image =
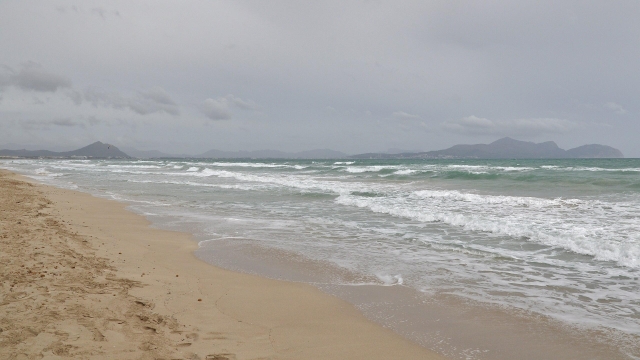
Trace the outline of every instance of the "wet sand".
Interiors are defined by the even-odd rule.
[[[199,260],[192,254],[198,247],[189,234],[153,229],[145,218],[127,211],[124,204],[77,192],[46,186],[0,169],[0,359],[58,359],[65,358],[112,359],[442,359],[438,355],[365,318],[353,305],[305,284],[280,281],[224,270]]]
[[[368,318],[382,324],[423,347],[434,350],[450,359],[461,360],[505,360],[518,359],[527,360],[552,359],[631,360],[640,357],[640,337],[601,327],[580,327],[537,313],[475,301],[446,293],[424,293],[404,285],[382,286],[376,277],[351,272],[327,262],[310,260],[298,254],[262,246],[252,241],[235,238],[231,240],[218,239],[213,241],[205,241],[196,252],[196,256],[210,263],[228,269],[278,279],[312,284],[325,292],[350,302]]]

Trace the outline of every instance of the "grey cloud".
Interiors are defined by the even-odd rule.
[[[546,133],[550,134],[559,133],[566,133],[576,128],[579,125],[575,122],[564,119],[552,118],[532,118],[530,119],[518,119],[508,122],[500,124],[498,126],[505,126],[523,134],[539,134]]]
[[[50,120],[39,120],[31,119],[16,121],[22,128],[27,129],[49,129],[53,126],[66,127],[64,128],[77,127],[84,127],[87,125],[81,121],[68,118],[57,118]]]
[[[223,96],[222,98],[212,99],[213,98],[206,99],[203,103],[203,112],[209,119],[214,120],[224,120],[231,119],[232,115],[229,105],[229,100]]]
[[[92,13],[93,13],[99,16],[103,19],[105,19],[105,15],[107,12],[104,8],[98,7],[91,9]]]
[[[155,87],[146,91],[141,92],[136,96],[130,99],[129,98],[128,107],[139,114],[144,115],[159,112],[165,112],[171,115],[177,116],[179,113],[178,106],[176,102],[172,100],[168,93],[163,89],[159,87]]]
[[[87,119],[88,124],[93,126],[96,125],[101,124],[103,121],[99,119],[94,116],[88,116]]]
[[[109,107],[117,109],[128,109],[140,115],[145,115],[162,112],[175,116],[179,115],[179,106],[163,88],[159,87],[155,87],[144,91],[142,91],[133,96],[125,96],[121,94],[113,92],[107,92],[95,88],[89,89],[84,92],[84,99],[95,106]]]
[[[485,118],[481,118],[471,115],[472,116],[465,117],[461,119],[450,121],[443,123],[443,127],[448,130],[455,132],[464,133],[484,133],[494,131],[497,125],[492,121]]]
[[[620,105],[616,103],[612,102],[608,102],[603,106],[608,109],[612,111],[617,114],[623,115],[627,113],[627,110],[625,109]]]
[[[83,127],[101,125],[111,125],[103,120],[99,119],[94,116],[83,116],[85,117],[80,117],[76,119],[66,118],[61,118],[52,120],[47,123],[57,126],[68,127]],[[115,123],[123,124],[123,122],[115,119]]]
[[[233,104],[239,108],[246,110],[259,110],[260,108],[257,104],[252,101],[248,100],[244,100],[235,96],[231,94],[230,93],[227,97]]]
[[[210,120],[224,120],[231,119],[233,116],[231,109],[233,106],[243,110],[251,110],[255,111],[259,110],[259,106],[251,100],[244,100],[229,93],[227,96],[214,99],[213,98],[209,98],[204,101],[202,105],[202,111]]]
[[[0,74],[0,87],[7,86],[13,86],[27,91],[48,92],[54,92],[61,88],[71,88],[71,81],[67,78],[44,70],[40,64],[33,62],[27,62],[22,65],[20,70],[16,71],[7,65],[3,66],[4,74]]]
[[[78,128],[84,128],[104,124],[110,125],[104,121],[99,119],[94,116],[80,116],[75,118],[65,117],[50,119],[30,119],[14,120],[12,123],[20,126],[25,129],[51,129],[52,127],[69,128],[77,127]]]
[[[117,10],[110,11],[102,7],[95,7],[91,9],[91,13],[100,16],[105,21],[108,15],[112,15],[118,17],[120,17],[120,12]]]
[[[90,88],[85,90],[83,96],[84,100],[85,100],[97,107],[102,106],[108,107],[123,108],[126,106],[126,103],[120,95],[113,93],[108,93],[100,89],[96,88]]]
[[[60,13],[66,13],[67,9],[67,7],[65,6],[56,6],[55,9]],[[80,12],[80,9],[75,5],[71,6],[70,5],[69,9],[77,13]]]
[[[6,87],[10,85],[10,78],[13,71],[10,67],[6,66],[7,65],[0,64],[0,91],[2,90]]]
[[[105,7],[97,6],[88,9],[74,5],[69,7],[63,6],[56,6],[55,10],[61,14],[66,14],[68,9],[78,14],[87,14],[101,17],[104,20],[106,20],[108,16],[112,15],[116,17],[120,17],[120,10],[109,10]]]
[[[64,118],[66,119],[56,119],[51,121],[50,123],[54,125],[60,126],[64,126],[68,127],[73,126],[84,125],[80,123],[75,121],[68,118]]]
[[[73,101],[75,105],[81,105],[83,101],[83,98],[82,93],[76,90],[72,89],[71,89],[66,92],[66,95]]]
[[[473,115],[460,119],[447,121],[442,124],[443,128],[448,131],[462,134],[483,135],[528,135],[533,136],[543,134],[553,134],[566,133],[577,127],[576,123],[565,119],[549,118],[535,118],[495,121],[485,118],[481,118]]]
[[[421,118],[417,115],[410,114],[402,111],[397,111],[392,114],[393,119],[394,118],[399,119],[418,119]]]
[[[17,121],[15,120],[10,123],[15,124],[17,124],[23,128],[24,129],[28,130],[44,128],[50,128],[50,123],[48,122],[32,120],[25,120]]]
[[[45,104],[45,100],[44,102],[43,100],[39,98],[34,96],[32,99],[33,99],[33,104],[36,105],[41,105]]]

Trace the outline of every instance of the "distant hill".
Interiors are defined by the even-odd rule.
[[[567,150],[567,154],[571,156],[568,157],[577,158],[622,158],[624,157],[621,151],[617,149],[607,146],[596,144],[589,144]]]
[[[242,151],[230,152],[213,149],[199,155],[194,156],[194,158],[217,158],[221,159],[228,158],[243,158],[262,159],[266,158],[283,159],[335,159],[348,158],[347,154],[337,151],[326,149],[318,149],[293,153],[274,150]]]
[[[565,150],[558,147],[556,143],[552,141],[537,143],[521,141],[506,137],[489,144],[458,145],[442,150],[425,152],[392,154],[374,153],[362,154],[351,156],[351,158],[364,159],[382,159],[411,158],[442,159],[474,158],[483,159],[523,159],[578,158],[624,158],[623,154],[617,149],[608,146],[595,144],[581,146],[569,150]]]
[[[36,158],[40,157],[53,158],[74,158],[78,157],[85,158],[130,158],[130,156],[123,152],[113,145],[103,143],[99,141],[76,150],[65,152],[57,152],[45,150],[0,150],[0,156],[9,157],[15,157]]]

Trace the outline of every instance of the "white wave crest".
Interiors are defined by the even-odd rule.
[[[622,266],[633,268],[640,268],[640,235],[636,229],[640,229],[640,210],[635,203],[619,204],[573,199],[544,199],[540,198],[484,195],[465,193],[457,191],[431,190],[421,190],[405,196],[381,197],[365,197],[349,194],[340,195],[335,201],[339,204],[369,209],[374,212],[412,219],[423,222],[438,222],[462,228],[468,231],[479,231],[520,238],[554,247],[562,248],[580,254],[589,255],[600,261],[612,261]]]

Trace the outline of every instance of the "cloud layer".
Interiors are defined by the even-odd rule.
[[[620,105],[613,102],[607,102],[605,105],[606,108],[616,113],[617,114],[622,115],[627,114],[627,110],[625,109]]]
[[[161,112],[176,116],[180,114],[178,105],[162,87],[155,87],[150,89],[138,92],[131,96],[127,96],[113,92],[109,93],[98,89],[87,89],[84,93],[82,98],[96,107],[111,107],[117,109],[128,109],[140,115],[146,115]]]
[[[412,119],[419,119],[420,117],[416,115],[410,114],[403,111],[397,111],[393,113],[392,112],[392,117],[398,119],[405,119],[403,120]]]
[[[496,140],[497,136],[509,135],[527,140],[554,140],[566,148],[589,143],[602,143],[618,147],[626,154],[640,157],[640,145],[634,135],[640,133],[639,106],[640,6],[637,2],[584,2],[579,0],[522,2],[506,1],[459,3],[444,0],[389,2],[347,2],[330,0],[321,2],[185,1],[145,3],[119,0],[70,3],[62,0],[35,2],[10,0],[0,2],[0,22],[4,36],[0,37],[0,142],[79,144],[95,140],[144,148],[161,147],[167,151],[199,153],[215,147],[226,150],[251,150],[269,148],[290,151],[331,148],[349,153],[380,151],[393,148],[432,150],[457,144]],[[47,123],[49,129],[21,128],[20,122]],[[91,125],[87,119],[102,119]]]
[[[4,87],[13,86],[26,91],[47,92],[54,92],[61,88],[67,88],[71,87],[71,81],[67,78],[44,70],[40,64],[33,62],[26,62],[21,65],[19,69],[15,70],[5,64],[1,70],[5,70],[0,75],[0,88]]]
[[[215,98],[209,98],[204,101],[201,108],[203,113],[211,120],[227,120],[233,118],[232,108],[236,108],[242,110],[250,110],[257,111],[260,107],[252,101],[243,100],[231,94],[224,97]]]

